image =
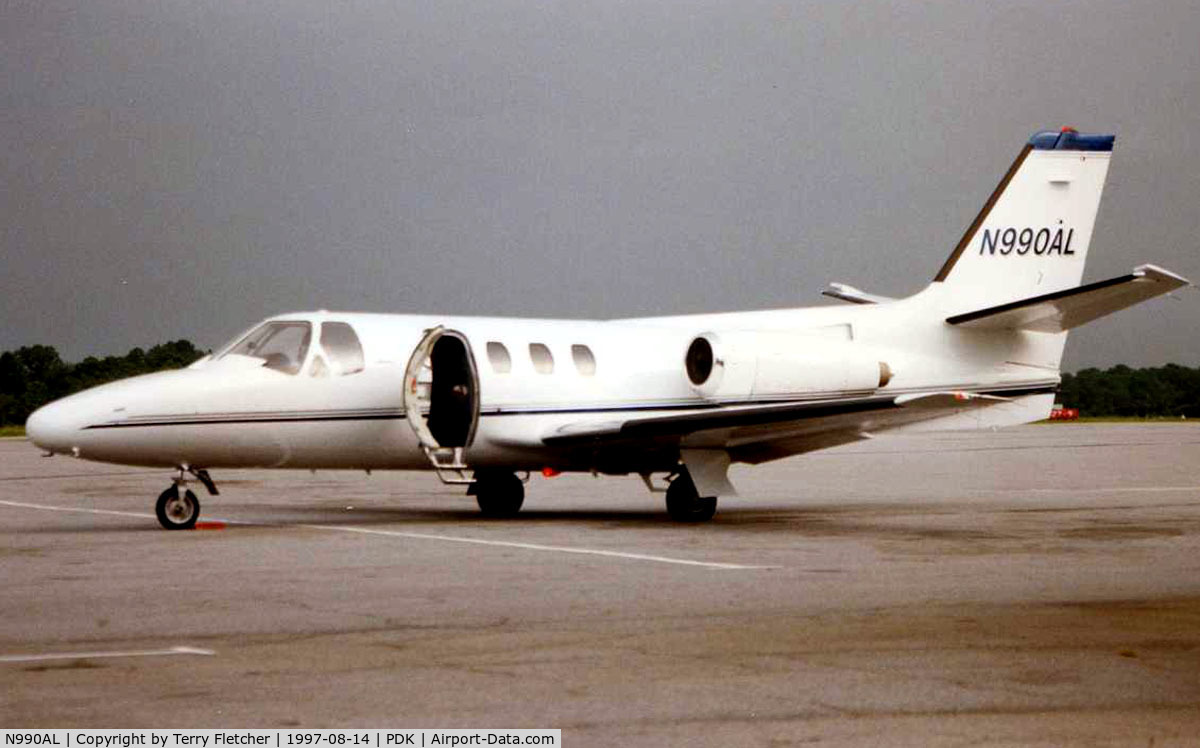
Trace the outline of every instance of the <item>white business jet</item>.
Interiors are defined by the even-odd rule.
[[[1189,284],[1184,278],[1148,264],[1110,280],[1080,286],[1114,138],[1066,129],[1033,134],[929,286],[911,297],[891,300],[836,283],[825,293],[850,304],[794,309],[602,321],[304,312],[270,318],[186,369],[156,373],[95,387],[45,406],[28,418],[28,437],[45,451],[97,461],[173,469],[174,481],[157,499],[156,514],[165,529],[190,529],[200,513],[199,500],[186,484],[194,480],[217,495],[209,470],[221,468],[432,469],[447,483],[466,485],[486,516],[511,516],[521,508],[530,471],[639,474],[650,490],[665,492],[668,515],[678,521],[710,520],[719,497],[735,494],[726,473],[730,463],[761,463],[891,432],[996,427],[1045,419],[1051,408],[1068,329]]]

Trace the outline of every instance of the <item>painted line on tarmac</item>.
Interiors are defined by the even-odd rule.
[[[1081,493],[1112,493],[1116,494],[1129,493],[1165,493],[1188,492],[1200,492],[1200,486],[1194,485],[1192,486],[1140,486],[1118,487],[1097,487],[1073,486],[1058,488],[989,489],[983,489],[981,493],[1010,494],[1054,494],[1063,493],[1075,495]]]
[[[650,562],[731,570],[762,570],[783,568],[778,566],[750,565],[701,561],[671,557],[606,550],[481,539],[461,536],[441,535],[329,525],[298,525],[310,529],[345,532],[349,533],[451,542],[538,551],[600,556]]]
[[[223,523],[232,525],[268,527],[293,527],[367,535],[441,541],[539,551],[589,555],[649,562],[729,570],[767,570],[784,568],[780,566],[764,565],[751,565],[701,561],[664,556],[595,549],[493,540],[457,536],[382,530],[335,525],[317,525],[313,524],[291,525],[250,522],[221,518],[208,521],[211,523]],[[49,511],[83,513],[155,519],[154,514],[84,508],[51,506],[0,500],[0,505]]]
[[[3,500],[0,500],[0,505],[23,508],[70,513],[84,513],[142,518],[153,518],[156,516],[151,514],[121,511],[71,507],[61,507]]]
[[[157,519],[155,514],[114,510],[108,510],[78,507],[64,507],[0,500],[0,505],[15,507],[67,513],[81,513],[139,518],[144,519]],[[274,526],[262,523],[243,521],[221,518],[215,518],[196,523],[197,529],[209,530],[222,529],[224,525],[232,524],[246,526]]]
[[[213,656],[217,653],[212,650],[183,646],[159,650],[135,650],[129,651],[54,653],[15,655],[0,655],[0,663],[21,663],[64,660],[141,657],[193,655],[202,656]]]
[[[1200,441],[1163,441],[1152,442],[1115,442],[1040,444],[1008,445],[998,445],[971,447],[950,447],[935,449],[914,449],[910,450],[896,449],[877,450],[859,449],[846,449],[842,451],[831,451],[810,453],[810,458],[838,458],[883,455],[899,455],[904,456],[920,454],[933,454],[979,452],[1022,451],[1034,450],[1038,451],[1095,448],[1199,445]]]

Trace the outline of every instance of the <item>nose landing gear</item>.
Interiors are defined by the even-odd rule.
[[[181,496],[179,485],[173,485],[159,495],[155,508],[156,515],[163,528],[170,530],[190,529],[194,527],[200,512],[200,506],[197,496],[190,490],[184,490]]]
[[[185,475],[190,474],[206,488],[210,495],[219,495],[218,489],[205,469],[194,469],[187,465],[180,465],[179,475],[173,479],[173,484],[158,497],[155,506],[155,514],[162,527],[168,530],[185,530],[194,528],[200,513],[200,503],[195,493],[185,487],[188,481]]]

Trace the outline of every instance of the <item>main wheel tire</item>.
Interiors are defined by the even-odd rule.
[[[502,518],[515,516],[519,511],[524,501],[524,484],[514,473],[503,471],[488,471],[476,473],[476,481],[472,488],[482,514],[487,517]]]
[[[162,527],[168,530],[182,530],[194,528],[200,513],[200,504],[195,494],[189,490],[185,490],[181,496],[177,486],[171,486],[158,497],[155,508],[156,515]]]
[[[669,516],[676,522],[695,523],[710,521],[715,514],[717,503],[717,497],[700,497],[698,492],[688,472],[684,470],[669,485],[666,494],[666,505]]]

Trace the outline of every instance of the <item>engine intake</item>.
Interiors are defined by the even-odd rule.
[[[707,338],[700,336],[693,340],[688,349],[685,359],[685,368],[689,379],[693,385],[698,386],[702,385],[708,380],[712,373],[714,365],[714,354],[712,345]]]

